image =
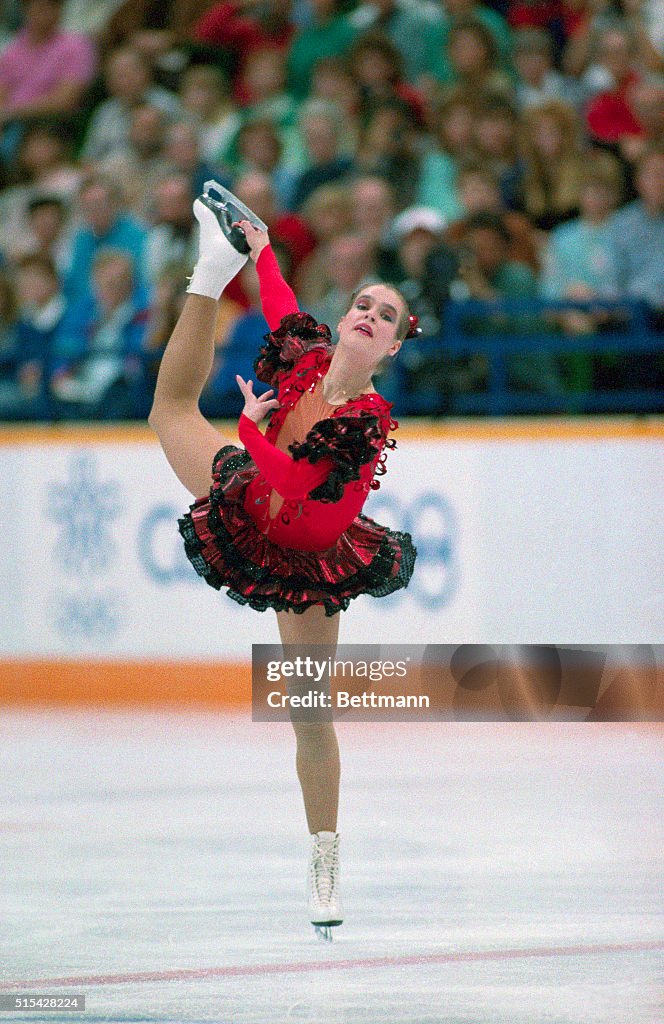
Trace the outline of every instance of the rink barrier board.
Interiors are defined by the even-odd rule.
[[[209,709],[232,711],[249,710],[252,698],[251,665],[247,663],[183,661],[74,660],[2,659],[0,663],[0,707],[70,707]],[[635,692],[646,691],[652,683],[652,668],[633,665],[630,669]],[[656,690],[660,698],[648,717],[659,718],[659,722],[643,723],[664,728],[664,707],[661,699],[664,694],[664,671],[658,668]]]
[[[190,706],[234,709],[248,707],[251,697],[250,664],[224,661],[205,662],[193,660],[163,661],[19,658],[2,658],[0,662],[0,705]],[[404,420],[397,434],[405,440],[533,441],[607,439],[652,440],[664,436],[664,416],[635,417],[570,418],[518,418],[483,421],[449,420],[436,423],[426,420]],[[109,426],[98,424],[0,427],[0,446],[31,446],[69,444],[158,444],[154,433],[145,425],[125,424]],[[223,433],[235,438],[235,422],[215,423]]]
[[[410,419],[401,422],[395,437],[410,441],[451,440],[542,441],[556,439],[648,439],[664,436],[664,416],[624,416],[620,417],[566,418],[547,418],[525,417],[471,421],[464,419],[448,419],[435,423],[430,420]],[[158,443],[155,434],[147,425],[121,424],[111,426],[91,424],[9,427],[0,425],[0,446],[7,447],[24,445],[67,444],[134,444]],[[221,433],[233,440],[237,438],[237,421],[212,421]]]

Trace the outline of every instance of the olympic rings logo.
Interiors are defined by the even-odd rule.
[[[368,513],[372,519],[393,529],[410,533],[417,551],[415,570],[407,591],[400,591],[387,600],[392,601],[408,595],[424,608],[437,609],[447,605],[458,590],[460,578],[459,551],[459,532],[456,514],[450,502],[437,491],[423,491],[412,501],[403,501],[396,494],[381,490],[372,496],[368,506]]]

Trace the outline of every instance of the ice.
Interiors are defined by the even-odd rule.
[[[318,942],[306,917],[305,882],[308,841],[294,767],[294,743],[289,726],[212,713],[5,711],[0,726],[0,992],[86,994],[86,1014],[0,1014],[0,1020],[139,1021],[233,1024],[621,1024],[654,1024],[664,1018],[662,867],[663,842],[661,733],[656,727],[598,724],[338,725],[342,759],[342,892],[347,915],[332,944]]]

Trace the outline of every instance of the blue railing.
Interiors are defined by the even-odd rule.
[[[434,414],[442,411],[453,415],[474,414],[497,415],[532,412],[617,412],[664,411],[664,390],[661,385],[664,374],[664,335],[655,329],[653,314],[644,304],[628,300],[548,301],[533,299],[483,300],[449,301],[444,311],[442,329],[438,335],[407,343],[417,347],[410,355],[432,366],[470,356],[482,356],[487,364],[482,389],[469,393],[453,390],[444,396],[420,385],[417,391],[409,392],[407,377],[400,382],[406,390],[399,403],[402,414]],[[640,365],[642,374],[648,376],[652,364],[658,359],[659,379],[647,380],[645,386],[595,386],[585,391],[557,388],[518,390],[510,383],[510,366],[515,357],[544,354],[555,356],[589,352],[602,359],[617,355],[634,357],[633,369]],[[571,334],[555,329],[552,317],[570,311],[610,315],[610,325],[591,333]],[[509,318],[509,324],[500,325],[500,318]]]
[[[551,302],[532,299],[507,299],[491,301],[467,300],[449,302],[443,311],[441,331],[435,336],[408,341],[399,359],[392,362],[389,377],[380,380],[378,389],[394,402],[397,415],[479,415],[496,416],[529,413],[633,413],[664,412],[664,333],[655,327],[653,312],[641,303],[624,300]],[[527,357],[552,356],[557,358],[579,353],[592,354],[595,370],[604,371],[604,380],[585,390],[574,389],[559,375],[560,385],[537,386],[537,382],[517,388],[510,378],[515,359],[526,356],[520,367],[528,369]],[[126,383],[127,395],[120,412],[110,412],[108,417],[146,419],[152,400],[155,354],[140,358],[135,357]],[[556,328],[550,318],[572,310],[611,317],[602,330],[572,335]],[[482,380],[472,388],[445,385],[447,368],[470,356],[483,359]],[[57,420],[70,415],[44,393],[23,419]],[[211,417],[224,417],[235,413],[224,402],[205,399],[204,412]],[[152,384],[146,368],[153,367]],[[626,373],[627,379],[620,381],[620,373]]]

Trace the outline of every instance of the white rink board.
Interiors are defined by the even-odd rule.
[[[409,590],[385,599],[360,598],[343,617],[341,639],[346,642],[654,643],[664,639],[664,537],[661,488],[663,472],[661,443],[657,439],[507,440],[402,441],[388,459],[388,472],[367,502],[365,513],[393,527],[411,530],[420,554]],[[0,653],[6,656],[39,656],[249,659],[252,642],[278,641],[274,615],[251,612],[205,586],[186,561],[175,521],[192,500],[174,477],[156,443],[75,442],[0,447],[0,499],[2,606],[0,613]]]

